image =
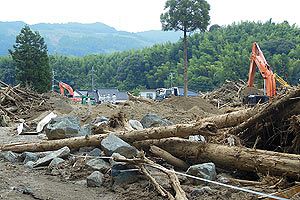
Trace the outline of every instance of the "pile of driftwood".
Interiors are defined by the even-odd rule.
[[[14,119],[14,120],[22,118],[22,119],[29,118],[33,112],[31,111],[39,111],[44,110],[49,108],[49,106],[46,106],[46,98],[28,89],[20,88],[19,84],[18,86],[13,87],[1,81],[0,82],[1,86],[0,91],[0,110],[2,116],[5,115],[9,116],[10,119]]]
[[[239,82],[235,82],[227,80],[226,79],[225,83],[218,88],[204,95],[203,98],[207,99],[210,101],[209,102],[218,107],[230,106],[234,107],[236,106],[240,106],[242,102],[242,98],[240,98],[240,93],[243,88],[245,88],[245,83],[241,81]]]
[[[191,164],[205,162],[213,162],[217,167],[227,170],[234,170],[283,177],[293,181],[298,181],[300,178],[300,159],[299,150],[300,138],[299,134],[300,126],[300,89],[296,88],[286,95],[273,100],[268,104],[262,105],[225,114],[202,119],[192,124],[179,124],[170,126],[150,128],[141,130],[121,131],[114,133],[120,138],[138,148],[146,152],[150,150],[174,166],[185,169]],[[99,134],[86,137],[78,137],[32,143],[23,143],[7,144],[1,145],[0,150],[5,151],[23,152],[28,151],[34,152],[54,150],[67,146],[71,149],[77,149],[81,147],[92,146],[100,146],[100,141],[108,135],[106,134]],[[183,200],[186,198],[182,191],[178,185],[178,181],[170,171],[166,171],[171,180],[175,190]],[[143,156],[127,161],[142,167],[141,163],[152,165],[161,168],[154,163]],[[187,138],[192,135],[201,135],[205,137],[206,142],[191,141]],[[160,186],[156,185],[157,190],[162,194],[169,195]],[[151,180],[155,186],[155,180]],[[118,161],[125,161],[123,158]],[[152,176],[148,176],[150,180]]]

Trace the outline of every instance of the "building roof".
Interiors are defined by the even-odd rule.
[[[199,94],[197,92],[190,90],[188,90],[187,95],[188,96],[198,96]],[[182,96],[184,96],[184,87],[178,87],[179,91],[179,95]]]

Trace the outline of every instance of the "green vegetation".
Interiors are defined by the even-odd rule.
[[[43,38],[40,36],[38,32],[32,32],[29,26],[25,26],[20,33],[16,38],[16,43],[13,47],[13,50],[9,50],[16,67],[15,66],[16,77],[17,83],[21,83],[24,86],[29,86],[33,87],[36,91],[41,92],[47,92],[50,88],[51,75],[51,71],[49,63],[49,59],[47,53],[47,47],[45,43]],[[10,72],[9,77],[12,76]]]
[[[198,29],[203,32],[206,31],[210,18],[209,14],[210,6],[205,0],[183,0],[179,1],[173,0],[168,0],[165,5],[166,12],[160,15],[163,30],[166,31],[172,30],[179,31],[177,30],[183,31],[184,35],[183,39],[184,47],[184,96],[187,96],[188,86],[188,74],[187,41],[187,33],[192,32]]]
[[[290,25],[286,22],[275,24],[271,20],[264,23],[244,22],[223,27],[215,25],[210,27],[210,31],[203,33],[195,33],[190,37],[188,47],[191,50],[188,52],[189,66],[188,77],[189,75],[189,89],[199,91],[205,91],[214,89],[224,82],[225,79],[234,80],[247,80],[250,61],[251,48],[254,41],[258,42],[266,58],[273,69],[277,73],[291,84],[298,84],[300,76],[300,28],[294,25]],[[169,43],[162,45],[158,45],[140,50],[134,50],[115,53],[107,55],[90,55],[82,57],[70,57],[59,55],[50,56],[50,66],[54,68],[57,80],[63,81],[70,84],[75,88],[90,89],[91,87],[92,66],[94,66],[94,79],[96,88],[105,87],[118,87],[119,89],[130,90],[137,88],[146,88],[169,87],[171,83],[171,78],[170,73],[173,73],[173,85],[183,85],[183,72],[184,68],[183,53],[183,40],[176,43]],[[4,57],[0,57],[0,78],[12,84],[13,65],[10,58]],[[256,80],[263,81],[258,72]]]

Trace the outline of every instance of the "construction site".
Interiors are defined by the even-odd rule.
[[[157,101],[128,93],[128,100],[121,102],[103,102],[94,105],[89,101],[85,103],[54,93],[38,94],[27,88],[9,85],[1,81],[0,106],[1,110],[0,147],[1,187],[0,199],[63,199],[174,199],[178,200],[195,199],[300,199],[300,139],[299,135],[300,125],[300,87],[290,86],[282,79],[272,72],[257,44],[254,42],[249,73],[248,82],[227,80],[219,89],[193,97],[184,97],[167,90]],[[261,72],[265,85],[264,90],[255,89],[254,80],[256,68]],[[280,82],[280,88],[276,88],[276,82]]]

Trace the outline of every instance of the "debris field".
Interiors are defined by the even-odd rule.
[[[0,139],[0,164],[1,172],[0,199],[119,199],[174,199],[178,200],[193,199],[300,199],[300,87],[294,87],[266,103],[251,106],[243,105],[240,95],[244,83],[228,81],[222,86],[211,92],[195,97],[172,97],[159,102],[129,95],[129,101],[117,104],[105,103],[97,105],[84,105],[72,102],[68,99],[52,93],[42,95],[18,86],[13,87],[1,82],[0,95]]]

